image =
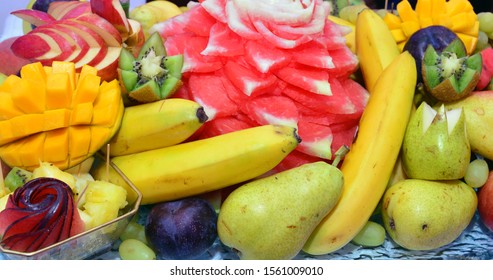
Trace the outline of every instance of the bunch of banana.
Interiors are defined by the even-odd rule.
[[[149,204],[178,199],[211,191],[236,184],[262,175],[273,168],[293,150],[295,149],[300,141],[295,128],[276,125],[264,125],[225,134],[205,139],[186,142],[171,146],[127,155],[112,157],[111,162],[142,192],[142,204]],[[106,168],[102,165],[93,172],[95,179],[105,180],[121,186],[130,187],[115,170]],[[130,201],[136,198],[131,196]]]
[[[110,141],[110,156],[120,156],[174,145],[183,142],[198,130],[208,119],[203,107],[194,101],[178,98],[169,98],[153,102],[137,105],[125,108],[120,128]]]
[[[315,255],[325,254],[336,251],[351,241],[365,225],[382,197],[397,160],[412,107],[417,76],[414,58],[407,51],[396,57],[383,71],[370,93],[370,97],[366,108],[361,118],[357,137],[352,145],[341,166],[341,170],[344,176],[344,185],[343,192],[337,205],[322,221],[313,232],[306,243],[303,249],[307,253]],[[371,48],[375,46],[369,45],[359,47]],[[379,32],[379,30],[373,30],[370,32]]]
[[[164,0],[155,0],[138,6],[131,10],[129,14],[129,18],[137,21],[141,24],[146,40],[150,35],[149,30],[154,24],[168,19],[180,14],[185,11],[172,2]]]
[[[372,9],[365,9],[359,13],[356,22],[355,35],[356,53],[358,57],[361,71],[363,76],[366,88],[371,92],[378,78],[383,71],[393,60],[397,56],[401,53],[394,39],[391,32],[381,17]]]

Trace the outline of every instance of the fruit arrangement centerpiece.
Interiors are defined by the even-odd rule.
[[[390,9],[378,9],[369,1],[287,1],[203,0],[180,7],[166,0],[154,1],[126,9],[118,0],[64,1],[37,0],[11,13],[24,21],[24,34],[9,42],[9,52],[23,66],[0,78],[0,157],[3,169],[0,205],[0,248],[8,255],[42,258],[90,258],[72,247],[105,237],[107,256],[125,259],[200,259],[216,252],[222,257],[244,259],[311,259],[358,258],[359,254],[393,257],[425,258],[437,250],[453,250],[455,242],[471,233],[484,235],[488,253],[493,249],[492,203],[493,119],[493,53],[489,23],[493,13],[476,13],[468,0],[418,0],[414,6],[405,0]]]

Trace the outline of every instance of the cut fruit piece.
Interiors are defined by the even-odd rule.
[[[181,80],[183,61],[183,55],[167,56],[167,52],[159,33],[153,33],[146,41],[140,50],[136,59],[131,52],[125,49],[121,50],[119,62],[117,71],[121,85],[123,95],[126,105],[132,105],[153,102],[166,98],[171,95],[182,85]]]
[[[30,171],[44,161],[56,164],[58,168],[63,169],[69,168],[85,160],[99,150],[114,134],[119,127],[123,113],[123,105],[118,80],[100,83],[101,79],[97,74],[97,69],[90,66],[84,66],[79,75],[75,73],[75,64],[70,62],[53,62],[51,67],[36,67],[37,63],[25,66],[23,78],[18,77],[9,79],[3,84],[0,94],[0,112],[4,118],[0,123],[0,158],[10,167],[17,166]]]
[[[471,56],[467,56],[463,43],[458,39],[454,39],[444,50],[440,52],[434,49],[432,45],[429,45],[425,52],[422,64],[422,75],[426,90],[429,94],[438,100],[446,102],[454,101],[466,97],[475,89],[480,77],[482,66],[482,58],[480,52]]]
[[[263,95],[245,102],[241,108],[244,113],[257,123],[262,125],[269,124],[276,124],[285,125],[297,128],[299,118],[298,109],[295,103],[290,98],[283,96],[267,95]]]
[[[296,149],[309,155],[320,158],[329,160],[332,159],[332,150],[333,134],[331,128],[328,126],[302,121],[300,121],[298,133],[302,141]]]

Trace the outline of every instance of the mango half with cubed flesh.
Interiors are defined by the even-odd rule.
[[[31,171],[38,166],[40,162],[49,162],[63,170],[67,169],[81,163],[103,147],[116,132],[121,124],[124,108],[119,84],[117,80],[107,82],[102,80],[97,74],[97,69],[87,65],[83,66],[80,72],[76,73],[74,62],[54,61],[51,66],[44,66],[38,62],[25,65],[20,71],[20,76],[12,75],[8,77],[0,87],[0,158],[10,167],[16,166]]]
[[[146,41],[140,50],[136,59],[133,54],[125,49],[122,49],[119,61],[118,74],[124,99],[125,105],[148,103],[164,99],[172,95],[182,85],[181,76],[182,78],[183,55],[168,56],[160,35],[156,32],[151,35]]]

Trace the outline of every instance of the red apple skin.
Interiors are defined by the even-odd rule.
[[[44,12],[30,9],[25,9],[21,10],[18,10],[10,13],[13,15],[34,25],[35,26],[40,26],[46,24],[51,23],[56,21],[57,20],[50,15]]]
[[[71,7],[73,8],[71,9],[64,14],[60,19],[76,18],[82,15],[92,13],[90,5],[88,2],[74,2],[78,4]],[[67,2],[61,2],[64,3],[69,3]]]
[[[487,181],[480,189],[479,187],[478,196],[478,211],[481,219],[485,226],[493,233],[493,171],[490,171]]]
[[[0,43],[0,72],[6,75],[16,74],[20,71],[21,67],[32,62],[32,60],[26,59],[15,55],[11,48],[12,43],[19,37],[12,37],[7,39],[6,39]]]
[[[119,0],[98,0],[94,1],[90,1],[91,7],[93,13],[98,15],[105,19],[113,25],[119,32],[124,41],[128,37],[130,30],[130,26],[124,10]]]
[[[55,1],[51,3],[50,4],[47,13],[54,17],[54,18],[58,20],[60,19],[66,14],[76,7],[80,5],[80,3],[84,3],[83,2],[75,1]]]

